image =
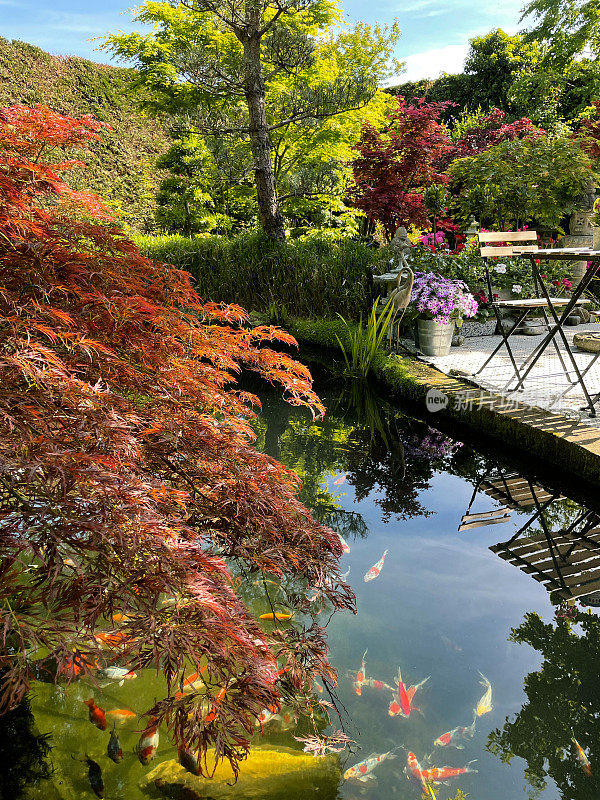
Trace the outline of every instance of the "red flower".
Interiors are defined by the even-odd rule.
[[[572,287],[571,281],[566,278],[563,278],[562,283],[566,290],[567,291],[571,291]]]

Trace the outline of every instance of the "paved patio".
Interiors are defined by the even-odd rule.
[[[598,417],[590,418],[587,412],[580,410],[586,400],[579,384],[574,385],[566,395],[561,395],[569,385],[554,347],[550,344],[526,380],[522,391],[508,393],[507,397],[523,402],[531,406],[554,411],[575,418],[600,428],[600,403],[596,406]],[[462,346],[452,347],[449,355],[444,357],[418,356],[447,375],[455,374],[455,370],[483,388],[502,393],[511,378],[514,386],[514,371],[504,345],[483,372],[475,377],[473,373],[477,371],[501,340],[501,335],[466,338]],[[517,364],[521,363],[541,341],[542,336],[512,335],[511,344]],[[600,357],[584,378],[588,391],[592,397],[600,391]],[[600,331],[598,322],[563,328],[571,346],[575,333]],[[582,352],[573,347],[573,351],[578,368],[583,371],[593,358],[593,354]],[[561,349],[566,364],[570,365],[561,342]]]

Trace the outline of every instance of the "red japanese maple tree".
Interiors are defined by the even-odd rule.
[[[74,120],[42,107],[0,109],[0,522],[0,706],[5,710],[18,704],[35,678],[51,672],[70,681],[108,663],[159,670],[168,678],[168,695],[148,711],[168,724],[178,743],[201,752],[211,745],[234,763],[244,754],[260,710],[278,705],[282,695],[306,695],[309,708],[314,677],[336,680],[327,658],[324,631],[312,620],[266,633],[235,588],[258,582],[263,602],[269,602],[266,576],[280,582],[285,603],[298,613],[310,611],[305,592],[315,586],[333,608],[353,608],[353,597],[347,585],[336,581],[341,545],[333,532],[315,522],[296,497],[300,484],[295,474],[251,447],[254,396],[235,388],[234,377],[247,368],[282,386],[289,402],[323,412],[305,367],[267,345],[294,340],[276,327],[251,327],[241,307],[203,303],[191,286],[189,274],[143,257],[95,196],[72,191],[59,174],[79,162],[50,163],[51,156],[95,139],[102,125],[89,117]],[[185,676],[202,670],[205,692],[178,695]]]
[[[437,165],[446,150],[452,145],[445,127],[439,120],[441,113],[451,102],[427,102],[422,98],[409,103],[402,97],[398,97],[396,104],[388,114],[385,129],[380,133],[370,122],[363,125],[359,141],[354,147],[358,154],[352,163],[355,184],[351,193],[353,203],[372,219],[380,221],[390,239],[399,225],[428,226],[428,213],[420,190],[428,185],[445,183],[447,179]]]

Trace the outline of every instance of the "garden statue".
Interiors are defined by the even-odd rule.
[[[398,227],[394,236],[389,245],[392,255],[390,262],[391,267],[390,272],[399,272],[400,270],[409,268],[406,256],[411,249],[412,245],[408,237],[407,231],[404,226]]]

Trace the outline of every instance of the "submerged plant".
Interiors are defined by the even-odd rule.
[[[322,627],[262,626],[237,592],[232,572],[246,580],[286,578],[281,602],[294,611],[305,588],[319,585],[333,608],[352,608],[354,596],[344,583],[326,584],[325,577],[336,571],[342,547],[336,534],[316,522],[298,499],[299,481],[294,473],[251,447],[254,396],[235,387],[234,375],[246,368],[281,386],[290,402],[323,413],[306,368],[268,345],[276,340],[294,344],[293,338],[274,326],[249,327],[247,314],[238,306],[201,302],[187,273],[142,257],[96,196],[73,192],[59,173],[77,162],[47,163],[47,156],[58,148],[82,147],[97,136],[101,125],[90,118],[72,119],[43,108],[11,107],[0,111],[0,627],[0,714],[18,706],[36,678],[85,677],[108,662],[129,670],[151,668],[165,675],[169,694],[144,711],[174,732],[176,744],[204,757],[210,745],[235,768],[246,752],[261,710],[279,705],[283,696],[304,696],[306,714],[314,707],[310,688],[317,677],[335,682]],[[175,692],[193,672],[202,673],[203,691],[177,697]]]
[[[346,327],[349,344],[348,349],[336,334],[336,338],[341,348],[345,363],[345,374],[352,377],[366,378],[372,367],[373,363],[395,314],[395,309],[392,299],[388,300],[381,313],[377,315],[377,309],[379,297],[374,302],[365,326],[361,314],[358,325],[352,325],[339,314]]]

